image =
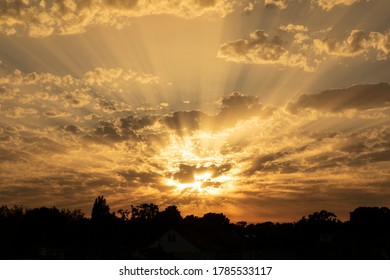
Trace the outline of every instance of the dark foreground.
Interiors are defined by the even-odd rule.
[[[309,215],[294,223],[274,223],[268,222],[248,225],[246,222],[230,223],[228,218],[221,213],[207,213],[203,217],[189,216],[182,218],[176,206],[170,206],[160,212],[155,204],[144,204],[134,207],[129,211],[120,209],[117,213],[111,213],[103,197],[98,197],[94,204],[91,218],[86,218],[79,210],[71,211],[45,207],[30,209],[19,207],[9,208],[5,206],[0,207],[0,259],[299,259],[390,259],[390,212],[389,208],[367,207],[360,207],[351,212],[349,221],[342,222],[337,219],[335,214],[323,210]]]

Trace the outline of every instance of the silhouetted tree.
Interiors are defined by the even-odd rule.
[[[172,226],[179,225],[182,221],[183,219],[178,209],[175,205],[171,205],[171,206],[166,207],[166,209],[158,214],[158,217],[159,221],[168,226]]]
[[[236,225],[239,227],[244,228],[248,225],[246,221],[238,221],[240,222],[236,222]]]
[[[54,240],[58,241],[59,243],[63,241],[66,234],[66,219],[56,207],[49,208],[47,207],[40,207],[26,210],[23,221],[24,227],[25,232],[29,232],[29,245],[32,251],[35,246],[41,246],[46,243],[54,243]]]
[[[359,207],[350,213],[350,221],[353,226],[364,227],[368,230],[372,227],[385,227],[390,228],[390,209],[383,207],[382,208],[376,207]]]
[[[332,212],[326,211],[327,210],[322,210],[319,212],[314,212],[313,214],[309,214],[307,219],[305,216],[297,223],[306,223],[312,225],[321,225],[334,223],[339,222],[336,215]]]
[[[8,208],[8,206],[4,205],[3,204],[0,208],[0,221],[14,222],[18,221],[19,222],[21,221],[25,213],[25,208],[22,206],[16,206],[16,205],[12,208]]]
[[[159,212],[159,207],[156,205],[152,203],[148,204],[149,203],[143,203],[143,204],[136,206],[131,205],[131,220],[138,221],[150,221],[156,218],[156,217]]]
[[[333,222],[337,222],[338,220],[336,215],[332,212],[326,211],[327,210],[322,210],[319,212],[314,212],[313,214],[309,215],[309,222],[317,222],[324,223]]]
[[[41,207],[39,208],[35,208],[26,210],[24,217],[24,221],[28,224],[30,224],[35,228],[40,228],[38,229],[47,228],[53,228],[60,225],[65,223],[65,218],[63,214],[55,207],[50,208],[46,207]]]
[[[105,199],[104,196],[98,196],[95,200],[92,210],[91,216],[91,220],[94,221],[105,221],[111,218],[112,216],[112,214],[110,212],[110,208]]]
[[[201,219],[197,216],[193,215],[188,215],[183,219],[185,220],[183,220],[185,224],[194,224],[199,222],[200,220]]]
[[[66,218],[67,222],[72,222],[79,221],[85,219],[84,213],[79,209],[71,210],[67,209],[63,209],[60,211],[61,215],[62,215]]]
[[[120,209],[116,212],[118,213],[121,220],[125,221],[129,220],[130,214],[130,212],[126,209],[127,210]]]
[[[221,225],[229,225],[230,221],[223,213],[207,213],[202,217],[202,221],[207,224],[216,226]]]

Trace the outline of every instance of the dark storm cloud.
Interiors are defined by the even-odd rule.
[[[335,89],[324,91],[318,94],[312,95],[302,94],[297,101],[290,102],[287,106],[287,110],[292,113],[296,113],[304,109],[314,109],[326,112],[341,112],[349,109],[364,110],[390,107],[390,84],[384,83],[379,84],[357,85],[342,89]]]

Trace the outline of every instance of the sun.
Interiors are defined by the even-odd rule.
[[[165,172],[162,184],[173,187],[173,191],[183,195],[184,193],[189,194],[206,195],[213,194],[217,195],[226,190],[226,186],[234,178],[231,170],[232,162],[230,158],[220,152],[221,146],[225,142],[224,135],[209,134],[204,132],[200,132],[189,135],[181,136],[171,135],[170,143],[162,148],[160,152],[159,159]]]

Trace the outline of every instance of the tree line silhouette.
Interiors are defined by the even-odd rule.
[[[95,199],[89,219],[79,210],[58,209],[54,207],[27,208],[20,206],[9,207],[5,205],[0,207],[0,259],[173,259],[177,258],[254,259],[388,259],[390,255],[390,210],[385,207],[360,207],[352,211],[348,221],[341,222],[334,213],[324,210],[310,214],[295,222],[285,223],[266,222],[254,224],[249,224],[244,221],[233,223],[222,213],[207,213],[200,217],[189,215],[183,218],[178,208],[174,205],[166,207],[162,212],[154,203],[145,203],[112,213],[106,200],[102,195]],[[174,253],[180,249],[170,250],[174,245],[183,246],[182,255]],[[164,247],[163,234],[167,234],[169,247]],[[192,252],[185,252],[185,247],[192,243]],[[181,242],[175,238],[181,238]]]

